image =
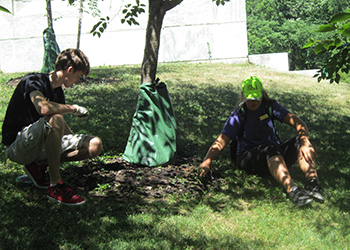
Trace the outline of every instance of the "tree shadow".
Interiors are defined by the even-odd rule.
[[[256,244],[261,246],[265,243],[258,240],[249,240],[242,238],[228,238],[220,241],[215,237],[189,237],[176,226],[171,227],[159,232],[159,226],[166,217],[176,214],[186,215],[181,212],[180,201],[173,204],[164,200],[145,202],[141,197],[127,196],[122,200],[109,197],[95,197],[87,196],[87,202],[81,206],[66,206],[47,201],[45,193],[46,191],[24,183],[16,183],[7,188],[2,181],[0,189],[22,194],[18,196],[3,196],[0,202],[2,226],[0,230],[1,239],[0,248],[5,249],[60,249],[64,248],[93,249],[112,249],[125,247],[143,249],[149,244],[151,248],[157,245],[162,249],[183,249],[191,246],[197,249],[202,249],[214,246],[220,248],[235,247],[235,249],[245,249],[249,246]],[[137,219],[137,215],[146,212],[151,214],[145,219]],[[11,180],[15,178],[15,173],[9,173],[2,178]],[[121,168],[110,166],[114,171]],[[195,206],[196,203],[192,203],[188,206]],[[74,184],[74,188],[80,188]]]
[[[216,183],[204,189],[203,183],[191,186],[192,182],[199,183],[194,171],[210,146],[219,134],[226,120],[235,107],[240,93],[228,83],[217,86],[208,83],[192,84],[178,80],[181,91],[175,87],[169,88],[177,123],[177,138],[178,156],[187,159],[170,166],[164,178],[157,178],[157,168],[150,169],[116,164],[85,163],[82,168],[93,172],[83,173],[75,166],[66,168],[63,173],[78,192],[87,195],[87,204],[80,207],[68,207],[47,202],[45,191],[11,181],[5,181],[0,184],[1,196],[2,226],[0,230],[0,248],[9,249],[25,248],[30,249],[58,249],[64,244],[68,247],[78,246],[83,249],[113,248],[107,245],[109,241],[118,244],[115,239],[124,244],[138,244],[142,249],[142,240],[147,239],[162,242],[164,238],[172,242],[172,248],[185,248],[190,246],[201,249],[215,245],[224,248],[228,246],[238,246],[242,249],[250,248],[251,245],[264,243],[240,238],[228,239],[220,244],[217,239],[208,237],[204,240],[176,236],[171,230],[160,233],[156,223],[164,217],[176,214],[183,215],[182,207],[193,208],[202,202],[208,190],[214,190],[217,195],[221,193],[227,195],[232,201],[229,205],[242,210],[237,200],[263,200],[279,203],[284,199],[281,188],[272,180],[249,176],[230,168],[223,159],[228,157],[227,152],[214,164]],[[331,109],[326,105],[316,104],[311,101],[321,96],[298,93],[278,93],[271,91],[271,96],[294,112],[304,120],[314,135],[312,142],[318,154],[317,162],[319,176],[327,195],[326,205],[330,204],[341,211],[349,213],[349,169],[348,165],[349,153],[348,125],[350,118],[340,113],[336,108]],[[82,99],[74,99],[73,94],[68,96],[69,103],[81,104],[91,109],[91,115],[88,119],[77,122],[73,116],[66,117],[74,132],[89,133],[93,131],[103,139],[105,151],[114,154],[123,152],[130,130],[131,122],[137,102],[138,86],[124,82],[112,88],[105,84],[99,86],[79,87],[75,90]],[[188,190],[198,189],[199,198],[179,199],[168,203],[169,196],[156,196],[156,191],[152,194],[157,198],[152,201],[147,200],[147,192],[138,189],[138,182],[155,190],[159,185],[178,187],[188,185]],[[218,199],[206,199],[207,204],[215,211],[222,211],[225,202]],[[295,131],[277,124],[280,137],[285,140],[295,135]],[[131,215],[152,212],[152,222],[134,221]],[[102,185],[107,183],[122,191],[120,197],[113,193],[102,194]],[[119,187],[115,173],[123,170],[128,178]],[[291,171],[293,178],[302,181],[303,177],[296,166]],[[16,176],[12,172],[2,174],[1,180],[15,180]],[[193,167],[189,175],[181,180],[185,167]],[[128,71],[131,76],[138,74],[136,68]],[[89,194],[98,187],[99,196]],[[323,221],[316,226],[321,232]],[[342,235],[347,236],[347,231],[343,231]],[[8,194],[20,193],[14,196]],[[181,236],[182,232],[175,232]],[[148,232],[147,236],[141,233]]]
[[[218,86],[209,83],[193,84],[178,79],[175,87],[169,82],[168,87],[174,110],[177,127],[177,157],[203,157],[210,146],[219,134],[226,120],[238,103],[239,95],[239,90],[234,88],[231,83],[222,83]],[[348,196],[346,192],[349,188],[347,160],[350,154],[344,149],[349,148],[350,141],[348,139],[347,125],[350,118],[338,112],[336,108],[331,109],[325,104],[323,105],[312,101],[323,97],[300,92],[292,93],[275,92],[271,90],[269,95],[275,98],[280,103],[299,116],[307,123],[312,135],[312,142],[318,154],[317,160],[319,177],[326,191],[329,195],[336,189],[343,194],[334,197],[332,203],[344,211],[348,211]],[[80,121],[79,124],[73,125],[73,131],[98,131],[97,135],[101,137],[104,143],[104,147],[107,152],[123,152],[130,130],[132,117],[136,106],[139,86],[120,84],[114,88],[102,87],[98,89],[81,88],[84,98],[81,102],[85,104],[92,110],[90,120],[86,121]],[[286,140],[297,134],[292,128],[275,122],[280,139]],[[303,183],[304,178],[296,165],[291,171],[293,178]],[[226,150],[218,161],[229,156]],[[323,114],[326,109],[328,114]]]

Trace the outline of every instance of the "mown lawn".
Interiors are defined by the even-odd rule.
[[[82,206],[70,207],[49,202],[44,191],[27,184],[16,182],[16,178],[24,173],[20,165],[8,161],[2,145],[0,159],[0,249],[200,249],[347,249],[350,244],[349,210],[350,196],[349,160],[350,134],[350,113],[349,106],[350,87],[347,83],[333,84],[325,81],[318,83],[315,78],[289,73],[277,72],[266,68],[248,65],[212,64],[183,64],[159,64],[158,77],[167,84],[176,114],[178,155],[182,157],[203,158],[208,148],[219,134],[226,120],[238,102],[241,81],[247,76],[255,75],[261,78],[268,93],[306,122],[311,133],[312,142],[318,154],[317,160],[319,176],[327,195],[325,204],[314,203],[306,208],[299,208],[287,200],[281,187],[272,180],[248,175],[234,169],[229,159],[227,150],[213,163],[214,173],[218,171],[224,175],[221,184],[194,198],[182,194],[173,194],[161,199],[145,199],[133,196],[125,197],[126,203],[109,198],[86,194],[87,203]],[[91,115],[87,120],[78,120],[67,114],[66,119],[74,132],[94,134],[102,138],[104,145],[103,155],[92,161],[98,164],[111,156],[119,156],[123,153],[129,134],[131,123],[137,100],[140,81],[140,69],[137,65],[93,68],[90,76],[102,79],[102,83],[75,87],[66,91],[67,103],[80,104],[89,108]],[[5,84],[12,77],[24,74],[0,74],[0,123],[2,123],[7,104],[14,88]],[[295,135],[294,131],[284,125],[277,124],[280,138],[285,139]],[[295,166],[290,172],[297,183],[302,185],[304,180],[300,170]],[[62,166],[73,169],[90,163],[86,161]]]

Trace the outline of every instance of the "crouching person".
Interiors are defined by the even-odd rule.
[[[37,187],[47,189],[47,197],[51,199],[67,205],[80,205],[84,203],[85,199],[74,193],[71,189],[62,179],[60,172],[60,162],[77,161],[98,156],[102,149],[102,143],[100,138],[91,135],[73,134],[61,114],[71,113],[80,119],[88,117],[89,113],[86,108],[76,105],[65,104],[65,97],[62,85],[68,88],[79,81],[80,77],[88,75],[90,68],[88,59],[83,52],[77,49],[68,49],[61,52],[57,58],[54,71],[48,74],[34,73],[26,75],[17,86],[12,96],[7,109],[2,129],[2,143],[7,147],[6,151],[9,159],[23,165],[23,169]],[[46,171],[48,167],[50,180],[47,179]]]

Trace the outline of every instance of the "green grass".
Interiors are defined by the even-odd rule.
[[[161,200],[130,199],[126,204],[107,198],[98,198],[87,195],[87,203],[80,207],[70,207],[50,202],[46,199],[45,191],[14,181],[23,173],[21,166],[6,159],[3,145],[1,146],[0,181],[0,249],[289,249],[348,249],[350,245],[349,209],[350,197],[349,161],[350,135],[350,112],[349,107],[350,85],[343,83],[339,84],[317,83],[316,79],[291,73],[283,73],[251,65],[209,64],[159,64],[158,77],[167,84],[172,99],[177,121],[178,154],[182,156],[204,157],[207,150],[221,131],[222,127],[238,101],[240,81],[248,75],[257,75],[262,79],[269,94],[291,111],[297,114],[308,124],[313,144],[318,154],[317,162],[319,175],[327,195],[325,204],[315,203],[310,207],[300,209],[287,200],[281,187],[272,180],[248,175],[231,168],[227,150],[213,163],[213,168],[224,174],[224,178],[220,185],[208,190],[203,196],[191,199],[185,195],[173,195]],[[89,108],[91,114],[89,119],[81,121],[70,115],[65,117],[74,132],[94,134],[102,138],[104,145],[103,155],[120,155],[124,150],[129,134],[131,123],[137,100],[140,81],[140,67],[119,67],[92,68],[91,76],[105,78],[105,82],[99,85],[79,86],[66,90],[67,102],[80,104]],[[2,124],[7,104],[14,88],[4,84],[12,75],[0,73],[0,120]],[[291,129],[277,123],[280,139],[287,139],[296,133]],[[301,185],[304,181],[300,170],[296,167],[291,170],[292,178]],[[105,188],[102,183],[95,188],[102,193]],[[106,83],[110,77],[117,79],[114,83]],[[83,162],[71,164],[82,166],[89,163]],[[101,156],[96,162],[104,161],[105,157]]]

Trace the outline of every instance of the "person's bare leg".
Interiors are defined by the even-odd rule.
[[[102,149],[102,142],[100,138],[91,136],[87,136],[84,140],[81,149],[75,150],[61,154],[61,148],[62,138],[65,133],[71,132],[64,120],[63,115],[57,114],[52,116],[48,117],[48,122],[51,126],[51,130],[48,134],[45,143],[45,147],[47,159],[42,161],[37,162],[40,165],[49,165],[50,184],[55,184],[63,179],[60,174],[60,163],[63,162],[74,161],[78,161],[98,156]]]
[[[61,155],[61,162],[76,161],[97,157],[101,151],[102,149],[102,142],[100,138],[99,137],[87,136],[84,140],[84,141],[81,148],[80,149],[71,151]]]
[[[322,188],[318,179],[317,171],[316,170],[316,166],[315,162],[309,162],[311,163],[306,162],[304,158],[300,159],[299,160],[299,165],[304,174],[307,181],[307,183],[305,187],[305,190],[309,192],[309,196],[311,196],[317,201],[323,203],[325,199],[325,197],[324,199],[325,194]]]
[[[270,158],[267,163],[268,163],[268,167],[271,174],[285,189],[288,193],[291,191],[294,186],[296,186],[291,178],[290,174],[286,165],[284,159],[281,155],[277,155]]]
[[[61,155],[60,162],[80,161],[83,160],[91,158],[97,157],[103,148],[101,139],[99,137],[87,136],[84,140],[83,144],[81,149],[69,151],[64,154]],[[44,160],[36,162],[40,165],[49,165],[47,160]]]
[[[318,177],[316,169],[316,164],[314,162],[310,163],[306,162],[304,158],[300,159],[299,157],[298,162],[299,160],[299,165],[301,169],[305,175],[305,176],[308,182],[309,181],[313,179],[318,179]]]
[[[47,163],[49,166],[50,183],[55,184],[61,180],[60,170],[61,150],[61,142],[63,134],[64,126],[65,122],[62,116],[57,114],[50,117],[48,122],[51,127],[51,131],[46,138],[45,147],[47,158]]]
[[[271,173],[274,178],[286,189],[289,199],[300,207],[301,207],[312,202],[312,198],[308,195],[304,189],[296,186],[291,178],[290,174],[286,165],[284,159],[281,155],[277,155],[272,157],[268,160],[268,166]]]

